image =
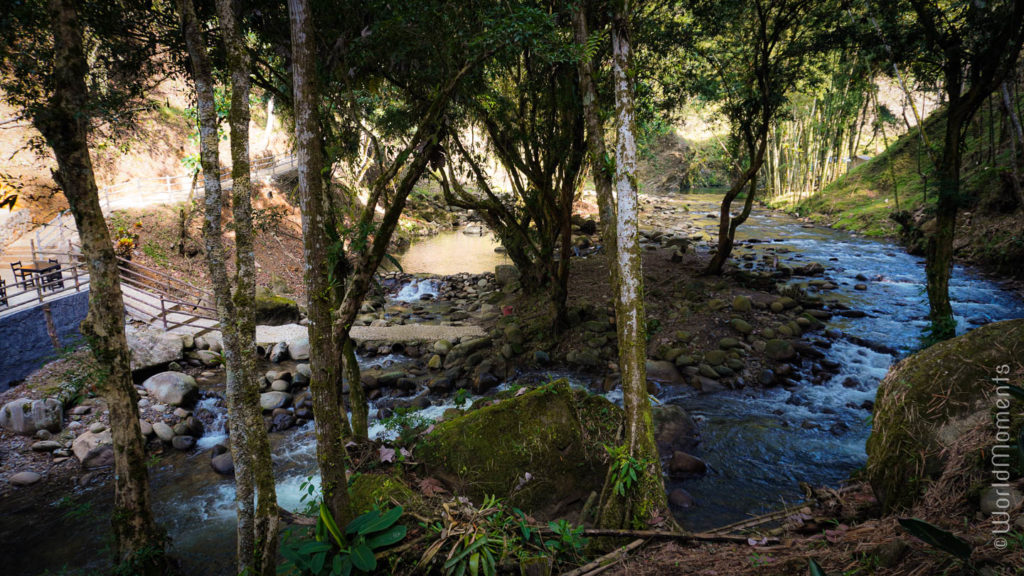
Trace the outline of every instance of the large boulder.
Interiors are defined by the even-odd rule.
[[[308,361],[310,356],[309,340],[308,337],[301,337],[287,341],[287,346],[288,354],[292,360],[301,361]]]
[[[72,451],[85,469],[105,467],[113,464],[112,436],[108,429],[98,433],[90,432],[85,432],[77,437],[72,444]]]
[[[446,368],[450,368],[460,362],[473,353],[486,347],[491,344],[491,338],[487,337],[481,337],[463,342],[451,348],[446,356],[444,366]]]
[[[614,444],[616,431],[622,418],[622,410],[603,398],[572,389],[564,379],[516,397],[510,398],[440,423],[416,448],[416,458],[426,464],[429,473],[448,483],[457,492],[478,500],[489,494],[509,495],[508,502],[542,518],[570,502],[583,502],[592,491],[600,492],[606,469],[604,444]]]
[[[659,405],[652,408],[652,418],[654,426],[654,436],[659,453],[663,456],[670,456],[677,451],[687,452],[696,446],[698,439],[697,426],[691,417],[681,406],[674,404]]]
[[[63,412],[61,402],[55,399],[35,400],[23,398],[12,401],[0,408],[0,427],[15,433],[28,436],[32,436],[39,430],[45,429],[51,432],[57,432],[61,430]]]
[[[255,317],[257,324],[276,326],[297,323],[301,320],[301,313],[297,304],[294,300],[272,294],[266,291],[261,291],[257,293]]]
[[[1016,476],[1010,465],[1013,449],[1024,425],[1024,419],[1012,416],[1020,413],[1020,402],[1013,400],[1006,390],[997,388],[999,378],[1007,378],[1009,383],[1019,385],[1024,375],[1020,360],[1024,355],[1024,320],[1011,320],[984,326],[957,338],[936,344],[895,364],[879,387],[874,410],[872,432],[867,442],[867,479],[886,510],[907,508],[916,503],[932,483],[945,473],[956,473],[956,486],[969,487],[991,482],[997,471],[985,468],[999,459],[1009,464],[999,472],[1008,476],[998,481],[1011,483]]]
[[[127,342],[131,352],[131,370],[136,371],[166,365],[183,357],[184,343],[181,335],[173,334],[154,328],[146,326],[141,327],[127,326],[126,331]]]
[[[190,405],[198,399],[199,390],[195,379],[188,375],[180,372],[167,371],[156,374],[143,381],[143,385],[150,397],[154,398],[160,402],[177,406],[184,405]]]
[[[656,382],[663,385],[682,385],[686,382],[679,373],[675,365],[671,362],[663,360],[646,360],[646,369],[647,381]]]

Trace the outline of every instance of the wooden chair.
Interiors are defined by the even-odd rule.
[[[4,279],[0,277],[0,307],[6,307],[8,304],[7,292],[6,287],[6,283]]]
[[[62,269],[58,259],[51,258],[47,261],[56,265],[55,269],[47,273],[43,281],[44,285],[50,290],[55,292],[64,288]]]
[[[24,270],[21,261],[11,262],[12,273],[13,272],[16,283],[20,283],[26,290],[34,285],[34,275],[30,272]]]

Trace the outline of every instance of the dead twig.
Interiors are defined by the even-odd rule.
[[[626,545],[600,557],[595,560],[576,569],[561,575],[564,576],[588,576],[602,572],[621,560],[631,551],[636,549],[645,544],[647,540],[641,538],[633,541]]]

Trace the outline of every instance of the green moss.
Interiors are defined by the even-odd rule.
[[[481,408],[440,424],[416,449],[416,459],[426,463],[432,473],[458,486],[462,494],[476,499],[490,494],[508,498],[512,504],[531,512],[543,511],[546,507],[584,500],[591,491],[601,491],[606,469],[604,443],[612,443],[622,418],[621,409],[604,399],[570,387],[565,380],[560,380],[530,392]],[[532,478],[522,482],[528,472]]]
[[[416,509],[422,507],[422,499],[402,481],[390,475],[384,474],[360,474],[354,476],[349,482],[349,493],[351,505],[354,513],[360,515],[370,510],[376,505],[391,506],[394,501],[408,509]]]
[[[879,387],[873,419],[873,429],[867,443],[868,462],[866,468],[866,476],[886,509],[910,507],[922,493],[928,482],[940,473],[945,462],[945,450],[965,432],[984,422],[991,422],[995,403],[991,396],[996,389],[992,379],[999,376],[997,368],[1007,364],[1018,378],[1024,353],[1024,320],[1013,320],[986,325],[955,339],[940,343],[911,356],[894,366]]]

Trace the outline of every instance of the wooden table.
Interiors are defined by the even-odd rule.
[[[59,262],[53,262],[45,261],[33,261],[23,265],[19,268],[24,272],[33,274],[39,282],[41,287],[45,287],[49,277],[49,282],[57,282],[61,279],[53,273],[59,273],[61,266]],[[48,287],[52,290],[57,290],[57,285]],[[26,284],[34,283],[35,279],[31,281],[26,281]]]

